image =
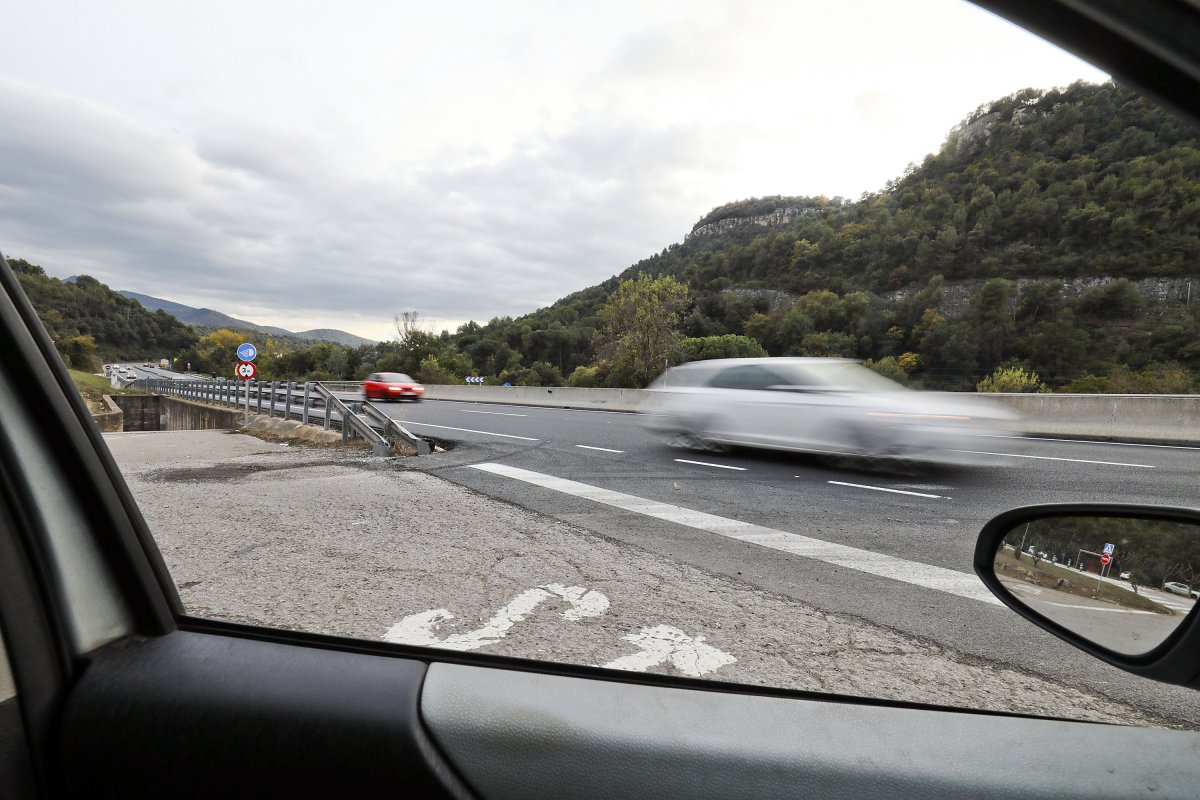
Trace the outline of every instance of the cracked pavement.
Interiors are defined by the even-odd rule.
[[[991,664],[850,616],[835,615],[480,494],[425,473],[407,469],[403,459],[371,459],[356,451],[299,448],[217,430],[104,435],[153,533],[189,614],[258,625],[378,640],[406,617],[443,609],[454,617],[439,618],[434,634],[440,638],[474,632],[531,589],[557,584],[602,593],[610,603],[599,615],[569,615],[570,603],[550,593],[477,652],[595,666],[636,661],[638,634],[665,625],[736,660],[711,659],[705,679],[908,702],[1140,725],[1168,724],[1127,705],[998,664]],[[681,675],[675,661],[666,658],[648,671]]]

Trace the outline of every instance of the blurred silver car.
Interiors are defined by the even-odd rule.
[[[911,391],[852,360],[833,358],[746,358],[694,362],[669,369],[648,388],[649,400],[643,409],[647,426],[676,446],[720,452],[732,445],[818,453],[837,463],[907,464],[924,463],[972,463],[970,450],[996,451],[1002,440],[987,440],[986,445],[977,438],[980,434],[1011,434],[1017,416],[981,398]]]

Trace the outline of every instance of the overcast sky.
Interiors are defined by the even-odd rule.
[[[979,105],[1026,87],[1048,88],[1108,76],[979,9],[956,0],[921,2],[755,2],[389,2],[68,2],[0,0],[0,251],[43,265],[51,275],[91,274],[109,285],[295,330],[330,326],[373,338],[391,338],[393,316],[411,309],[446,326],[528,312],[608,277],[682,239],[701,215],[728,201],[773,194],[859,197],[939,148],[949,129]]]

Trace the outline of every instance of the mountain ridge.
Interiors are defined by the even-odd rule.
[[[323,328],[297,332],[274,326],[266,326],[233,317],[209,308],[197,308],[129,290],[117,290],[118,294],[139,303],[150,311],[161,310],[186,324],[204,328],[241,330],[261,333],[271,336],[283,336],[318,341],[326,341],[351,347],[375,344],[373,340],[336,329]]]

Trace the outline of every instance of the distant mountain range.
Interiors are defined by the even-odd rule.
[[[252,331],[278,337],[289,337],[319,341],[326,341],[352,347],[375,344],[375,341],[336,329],[318,329],[296,332],[273,326],[265,326],[232,317],[209,308],[196,308],[131,291],[118,291],[120,295],[136,301],[150,311],[162,310],[185,324],[203,328],[225,328],[235,330]]]

